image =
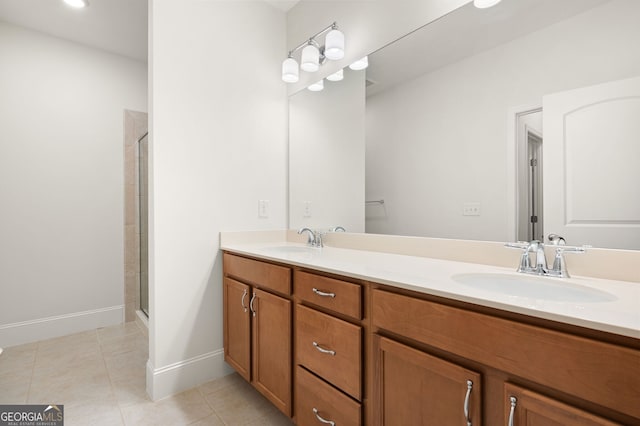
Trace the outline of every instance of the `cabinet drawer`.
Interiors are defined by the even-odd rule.
[[[380,290],[373,290],[372,295],[372,325],[381,328],[497,369],[532,381],[634,417],[640,417],[640,351],[616,345],[548,329]]]
[[[304,426],[311,425],[322,425],[323,423],[318,417],[328,421],[333,421],[336,425],[345,426],[361,426],[361,405],[326,383],[304,369],[298,366],[296,370],[296,405],[295,409],[297,424]]]
[[[225,274],[246,282],[251,284],[259,288],[265,288],[270,289],[285,295],[291,295],[291,270],[288,268],[242,257],[226,253],[223,254],[223,266]]]
[[[295,293],[303,300],[348,316],[358,320],[362,319],[362,306],[361,287],[360,285],[296,270],[294,276]]]
[[[361,399],[361,356],[362,346],[361,327],[349,323],[300,305],[296,305],[296,348],[297,362],[357,399]]]

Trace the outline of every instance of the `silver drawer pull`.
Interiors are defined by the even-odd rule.
[[[512,396],[511,398],[510,396],[510,407],[511,405],[508,422],[508,426],[514,426],[514,414],[517,402],[516,398]]]
[[[327,425],[335,426],[335,422],[330,420],[327,420],[322,417],[318,414],[318,410],[315,408],[313,408],[313,412],[315,415],[318,421],[324,424],[329,424]]]
[[[245,297],[247,296],[247,289],[244,289],[244,291],[242,295],[241,301],[241,305],[245,313],[246,311],[247,313],[247,308],[244,304]]]
[[[335,351],[322,348],[318,343],[314,341],[313,344],[313,345],[319,352],[332,355],[333,356],[335,356],[336,352]]]
[[[467,386],[467,390],[464,402],[464,408],[463,406],[464,414],[467,424],[467,426],[472,426],[472,423],[469,416],[469,402],[472,389],[473,385],[473,383],[470,379],[466,381]]]
[[[323,297],[329,297],[333,298],[336,296],[335,293],[324,292],[316,288],[313,288],[312,291],[316,294]]]

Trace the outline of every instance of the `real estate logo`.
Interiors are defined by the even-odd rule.
[[[40,405],[30,404],[28,405],[0,405],[0,426],[64,426],[64,405]]]

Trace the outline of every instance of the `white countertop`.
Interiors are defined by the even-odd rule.
[[[530,275],[515,273],[516,264],[512,269],[486,265],[458,262],[421,257],[347,249],[326,246],[320,249],[308,248],[303,244],[284,242],[270,243],[229,243],[221,245],[223,250],[236,253],[374,282],[456,300],[612,333],[640,339],[640,284],[584,277],[573,277],[568,279],[542,278],[550,283],[560,283],[576,288],[588,287],[596,292],[607,292],[612,300],[591,302],[562,302],[507,294],[483,289],[460,283],[451,277],[457,274],[506,274],[527,279]]]

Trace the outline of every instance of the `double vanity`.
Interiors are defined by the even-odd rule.
[[[547,278],[516,273],[514,268],[346,248],[327,243],[321,248],[286,239],[255,239],[223,234],[224,268],[224,337],[225,359],[230,365],[297,425],[510,425],[639,425],[640,419],[640,289],[638,283],[590,278]]]

